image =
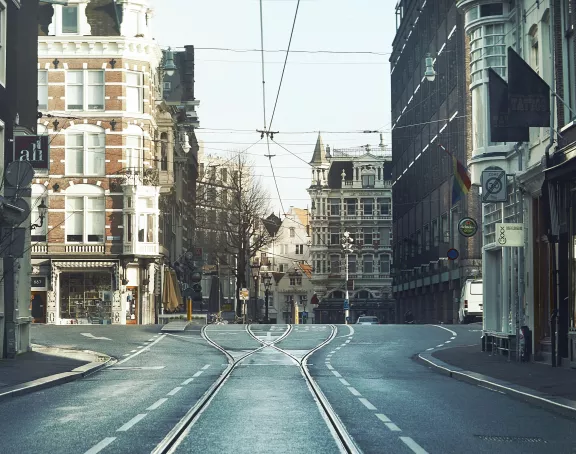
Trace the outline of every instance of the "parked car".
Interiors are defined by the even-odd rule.
[[[378,325],[379,323],[378,318],[375,316],[360,316],[357,320],[356,324],[369,325]]]
[[[478,319],[482,319],[483,315],[483,287],[482,280],[478,279],[468,279],[463,286],[461,292],[458,317],[460,323],[468,323]]]

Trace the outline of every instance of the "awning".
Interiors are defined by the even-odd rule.
[[[569,179],[573,179],[576,173],[576,158],[572,157],[558,164],[545,169],[546,180]]]
[[[165,310],[172,311],[176,310],[182,302],[182,297],[180,291],[176,274],[174,270],[166,267],[164,274],[164,282],[162,298],[162,303]]]

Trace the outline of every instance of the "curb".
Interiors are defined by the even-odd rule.
[[[463,382],[487,388],[491,390],[507,395],[515,399],[523,401],[560,414],[576,420],[576,401],[550,395],[528,388],[478,373],[462,369],[444,362],[434,357],[429,353],[426,352],[416,355],[416,360],[428,366],[434,367],[437,372]]]
[[[31,381],[8,387],[0,393],[0,401],[46,389],[77,380],[88,376],[106,367],[116,361],[112,357],[99,353],[95,353],[99,360],[78,367],[69,372],[65,372],[52,375]]]

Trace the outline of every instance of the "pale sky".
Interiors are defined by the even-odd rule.
[[[255,174],[260,175],[270,194],[272,207],[278,212],[282,204],[285,211],[291,206],[306,208],[310,203],[306,189],[311,182],[310,162],[318,131],[322,131],[324,143],[334,148],[340,148],[379,143],[379,134],[356,134],[355,131],[378,130],[384,132],[384,142],[390,145],[390,67],[388,61],[395,30],[394,0],[301,0],[289,57],[271,130],[280,132],[273,138],[302,159],[296,157],[271,142],[270,151],[282,201],[281,205],[272,176],[265,139],[248,151],[256,167]],[[260,49],[260,16],[258,0],[153,0],[155,8],[154,34],[160,46],[178,49],[187,44],[196,46],[195,94],[200,103],[198,110],[201,128],[197,132],[198,139],[203,140],[206,154],[230,156],[230,152],[244,150],[261,137],[255,130],[263,128],[262,83],[260,52],[240,52],[209,50],[203,48]],[[285,50],[288,44],[297,0],[264,0],[264,49],[269,50]],[[277,93],[285,52],[266,52],[265,59],[267,125],[269,124]],[[306,53],[292,52],[297,50],[373,52],[386,55]]]

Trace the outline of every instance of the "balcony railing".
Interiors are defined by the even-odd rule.
[[[45,244],[37,244],[32,246],[31,251],[32,254],[44,254],[48,252],[48,246]]]
[[[124,254],[145,255],[159,255],[159,245],[156,243],[140,243],[135,245],[129,244],[124,244],[123,250]]]
[[[128,185],[137,186],[143,185],[144,186],[160,186],[160,172],[158,169],[139,167],[126,167],[115,173],[115,177],[111,182],[112,185],[117,185],[124,186]],[[167,171],[162,173],[168,173]]]
[[[92,245],[81,244],[76,245],[65,245],[65,253],[104,253],[106,247],[102,244]]]

